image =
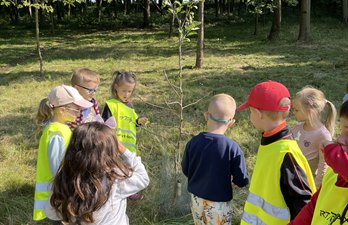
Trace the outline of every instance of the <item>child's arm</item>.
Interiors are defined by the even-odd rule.
[[[320,188],[311,198],[310,202],[307,203],[298,214],[288,225],[311,225],[312,219],[318,196],[320,192]]]
[[[322,180],[326,170],[327,170],[327,166],[328,167],[325,161],[323,153],[319,150],[319,160],[318,164],[317,175],[316,175],[314,180],[317,188],[321,186]]]
[[[146,170],[142,162],[141,161],[140,157],[136,157],[135,153],[131,152],[127,149],[126,148],[121,157],[127,165],[134,169],[130,177],[123,180],[116,180],[115,182],[116,188],[114,197],[119,198],[126,198],[142,190],[148,186],[149,184],[149,178]]]
[[[107,104],[105,104],[105,106],[103,110],[102,117],[104,121],[105,121],[111,117],[112,116],[113,116]]]
[[[344,148],[339,144],[336,143],[326,144],[323,150],[325,160],[329,166],[333,169],[334,172],[342,176],[344,180],[348,181],[348,152],[344,150]]]
[[[295,218],[295,217],[300,211],[309,201],[312,195],[312,191],[308,181],[307,176],[303,170],[298,164],[290,153],[285,155],[281,168],[281,177],[280,184],[282,193],[287,206],[288,206],[291,215],[291,219]]]
[[[232,174],[231,174],[233,178],[232,182],[238,186],[238,187],[242,187],[246,186],[249,182],[249,178],[247,170],[244,156],[242,150],[241,150],[239,145],[237,145],[237,151],[235,151],[235,155],[233,159],[233,161],[231,167]]]
[[[190,146],[190,140],[186,145],[182,160],[181,164],[182,170],[182,171],[186,177],[188,176],[189,162],[189,157],[188,153]]]
[[[50,169],[53,176],[55,175],[65,154],[65,148],[64,139],[62,136],[58,135],[51,135],[53,136],[49,139],[48,148],[48,157]]]

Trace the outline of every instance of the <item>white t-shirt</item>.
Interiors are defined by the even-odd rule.
[[[134,153],[127,150],[122,156],[123,160],[133,168],[133,172],[131,177],[127,179],[121,180],[116,180],[113,184],[109,199],[104,206],[94,213],[95,224],[94,222],[93,225],[129,225],[129,220],[126,214],[127,202],[127,197],[128,197],[142,190],[148,186],[149,182],[149,178],[144,166],[141,161],[140,157],[136,157]],[[50,204],[47,204],[45,208],[45,213],[48,218],[52,220],[60,220],[59,214],[54,210]]]

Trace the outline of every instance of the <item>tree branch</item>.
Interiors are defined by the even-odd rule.
[[[183,105],[183,109],[187,108],[188,107],[196,104],[205,98],[213,92],[211,90],[210,92],[201,98],[192,103],[188,104],[184,106]]]

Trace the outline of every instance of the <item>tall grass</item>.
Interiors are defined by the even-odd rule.
[[[44,29],[41,33],[46,76],[39,76],[37,59],[35,55],[34,31],[9,28],[0,30],[0,181],[0,224],[8,225],[21,224],[34,224],[31,218],[33,201],[36,155],[38,140],[34,137],[35,130],[34,119],[39,101],[46,96],[51,88],[62,83],[69,84],[71,70],[80,67],[87,67],[98,72],[101,77],[101,84],[96,97],[103,107],[105,100],[110,98],[109,87],[113,70],[120,69],[132,71],[138,75],[137,93],[141,98],[134,97],[134,103],[138,114],[146,114],[150,119],[149,127],[139,129],[139,149],[151,179],[151,184],[144,192],[144,200],[136,202],[130,202],[128,208],[131,224],[149,224],[153,225],[168,224],[192,224],[186,187],[185,178],[181,176],[182,184],[182,197],[179,201],[180,207],[173,209],[171,204],[174,181],[172,181],[174,141],[177,133],[175,129],[176,117],[168,110],[157,108],[146,103],[165,106],[165,101],[172,100],[173,95],[163,75],[164,69],[171,78],[177,75],[177,51],[175,38],[168,38],[166,29],[140,30],[98,31],[93,30],[82,32],[67,30],[59,30],[54,36]],[[311,85],[323,90],[329,100],[339,107],[347,83],[348,67],[348,31],[339,21],[329,18],[314,19],[312,26],[313,44],[305,46],[295,43],[298,27],[294,22],[284,20],[281,39],[278,43],[269,43],[265,39],[269,30],[270,24],[261,27],[259,36],[252,36],[253,26],[248,23],[234,23],[223,21],[212,21],[206,26],[205,61],[204,70],[191,69],[195,62],[195,43],[186,43],[184,47],[184,76],[185,102],[190,103],[211,91],[215,93],[225,92],[235,97],[238,105],[244,101],[250,90],[256,83],[270,79],[279,81],[287,85],[292,95],[305,85]],[[247,111],[236,114],[236,123],[226,134],[240,144],[246,156],[248,169],[251,175],[255,159],[255,155],[260,136],[249,124]],[[186,137],[183,144],[192,136],[205,129],[202,113],[206,110],[208,98],[198,104],[188,108],[185,114],[185,129]],[[235,188],[233,204],[234,214],[234,224],[238,224],[248,189]],[[288,124],[295,124],[291,115]]]

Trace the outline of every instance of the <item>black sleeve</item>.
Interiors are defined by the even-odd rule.
[[[112,116],[113,116],[107,104],[105,104],[105,106],[103,110],[102,117],[104,121],[105,121]]]
[[[302,208],[310,201],[312,194],[308,181],[307,177],[305,173],[290,153],[287,153],[284,158],[283,162],[281,166],[281,178],[280,183],[281,191],[284,197],[286,203],[290,211],[291,220],[295,218]]]

